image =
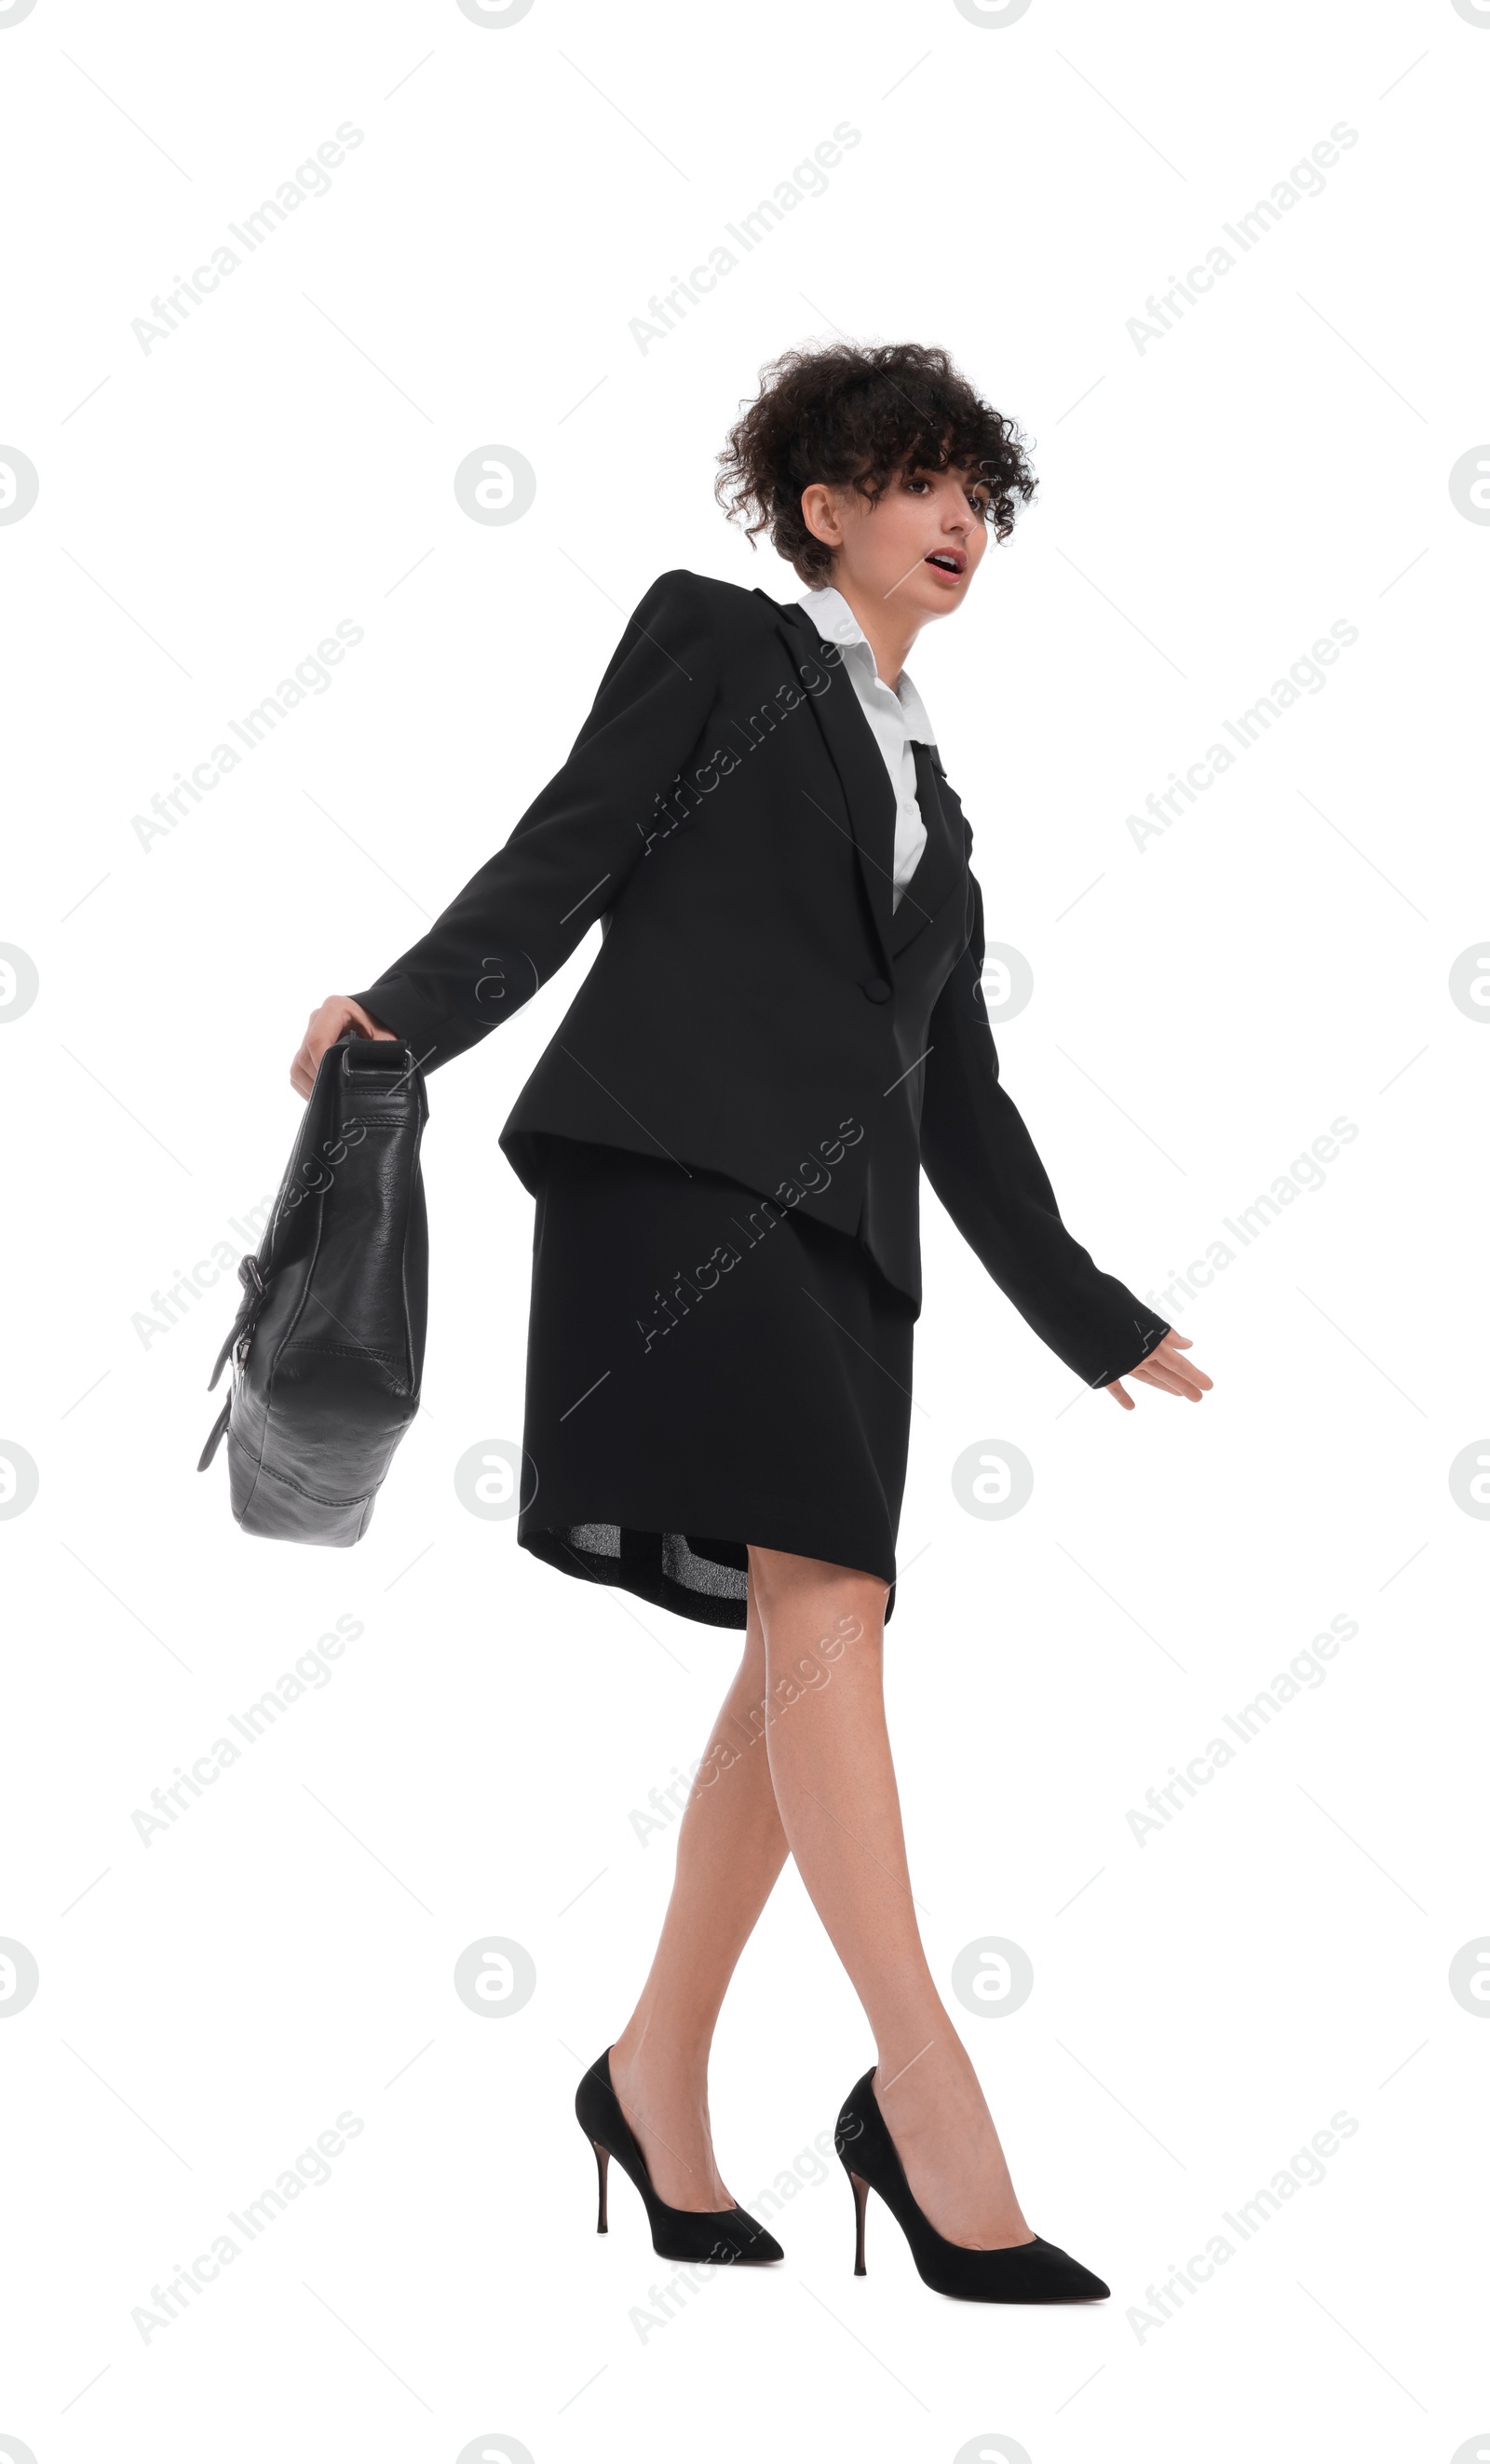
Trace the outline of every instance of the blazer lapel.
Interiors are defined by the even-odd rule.
[[[824,688],[806,693],[839,778],[862,876],[887,969],[892,957],[895,802],[886,767],[838,647],[823,641],[809,618],[795,605],[783,605],[759,593],[776,611],[779,627],[799,671],[805,652],[814,656],[819,676],[828,679]],[[837,825],[837,816],[823,815],[828,822]]]

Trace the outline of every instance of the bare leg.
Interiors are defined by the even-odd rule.
[[[706,2075],[712,2034],[730,1977],[789,1853],[777,1807],[763,1729],[766,1657],[753,1578],[748,1595],[745,1653],[714,1725],[680,1825],[673,1887],[654,1959],[636,2009],[610,2054],[611,2084],[640,2145],[657,2194],[672,2207],[696,2211],[720,2210],[734,2204],[713,2162]]]
[[[749,1557],[765,1637],[768,1749],[779,1819],[803,1881],[863,2004],[877,2046],[876,2096],[916,2197],[934,2226],[948,2238],[975,2248],[1005,2247],[1031,2239],[976,2074],[934,1986],[916,1923],[883,1698],[883,1616],[887,1588],[876,1578],[824,1562],[752,1547]],[[837,1654],[823,1648],[822,1637],[850,1636]]]

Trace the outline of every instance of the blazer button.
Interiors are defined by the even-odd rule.
[[[883,1003],[892,998],[892,988],[889,982],[879,977],[873,977],[866,981],[862,988],[866,999],[876,1003]]]

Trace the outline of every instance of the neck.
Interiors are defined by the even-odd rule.
[[[916,613],[870,592],[835,572],[830,583],[846,602],[871,648],[880,678],[893,688],[896,684],[924,620]]]

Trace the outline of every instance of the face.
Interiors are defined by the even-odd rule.
[[[820,482],[803,492],[802,514],[813,533],[834,549],[833,583],[923,622],[960,606],[987,546],[991,492],[986,481],[965,470],[906,472],[896,475],[875,505],[854,489],[831,489]]]

